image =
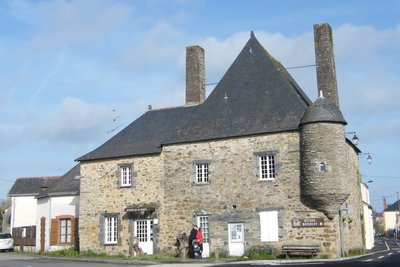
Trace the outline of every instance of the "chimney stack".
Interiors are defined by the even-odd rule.
[[[202,104],[205,100],[205,74],[204,53],[204,49],[197,45],[186,47],[186,102],[185,104],[186,106]]]
[[[315,51],[317,76],[318,92],[322,91],[324,97],[334,104],[339,108],[339,99],[337,85],[335,63],[333,45],[332,30],[329,24],[325,23],[323,24],[318,24],[314,25],[314,37]]]
[[[385,197],[383,197],[383,210],[387,209],[388,207],[387,202]]]

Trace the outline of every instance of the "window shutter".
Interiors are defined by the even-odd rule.
[[[50,239],[50,245],[57,245],[58,243],[59,221],[56,219],[52,219],[51,222]]]
[[[78,241],[79,225],[79,219],[77,218],[71,218],[71,243],[75,245],[76,246],[78,245]]]
[[[278,241],[278,211],[269,211],[265,212],[260,212],[260,220],[261,240],[263,242],[271,242]]]

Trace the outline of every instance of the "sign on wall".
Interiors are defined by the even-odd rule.
[[[324,218],[307,218],[303,219],[295,218],[291,220],[292,224],[292,227],[295,228],[299,228],[316,227],[324,227]]]

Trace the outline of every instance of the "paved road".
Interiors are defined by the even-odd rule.
[[[241,267],[264,266],[277,266],[287,267],[291,266],[302,267],[308,266],[317,267],[383,267],[400,267],[400,240],[397,240],[382,238],[377,239],[374,249],[373,249],[370,254],[364,256],[347,259],[331,260],[300,261],[295,261],[288,263],[282,261],[278,262],[260,261],[256,261],[243,263],[227,264],[218,265],[218,267]]]
[[[284,267],[295,266],[301,267],[304,266],[343,267],[400,267],[400,240],[386,239],[382,238],[377,240],[374,248],[371,253],[365,256],[350,259],[330,260],[296,261],[257,261],[226,263],[219,262],[185,263],[163,264],[130,261],[110,260],[104,262],[100,260],[91,259],[87,261],[83,260],[66,260],[34,256],[16,253],[0,253],[0,267],[79,267],[83,266],[88,267],[115,267],[120,266],[175,267],[208,267],[212,266],[219,267],[241,267],[264,266],[280,266]]]

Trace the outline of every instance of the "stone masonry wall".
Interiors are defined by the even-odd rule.
[[[80,250],[85,251],[89,250],[97,252],[104,252],[108,254],[129,254],[129,242],[131,235],[130,230],[129,215],[124,210],[127,206],[137,204],[146,204],[151,203],[157,205],[155,217],[162,210],[163,190],[161,184],[163,177],[163,163],[159,155],[151,156],[124,158],[112,160],[105,160],[81,163],[80,214],[79,232],[80,236]],[[119,245],[113,246],[102,246],[99,237],[99,220],[102,213],[120,213],[120,241]],[[119,164],[133,164],[133,167],[135,188],[119,188],[118,183],[119,176],[118,175]]]
[[[245,232],[245,250],[255,246],[267,246],[279,252],[283,244],[299,243],[304,244],[321,244],[321,255],[340,256],[339,216],[335,216],[333,220],[329,220],[323,213],[309,208],[302,204],[300,198],[300,144],[298,131],[273,134],[186,144],[164,146],[161,155],[105,160],[81,163],[80,249],[111,254],[128,254],[131,234],[130,218],[125,209],[128,205],[152,203],[156,205],[155,217],[159,222],[154,232],[155,252],[175,252],[176,236],[181,233],[189,233],[197,215],[208,215],[210,227],[210,253],[228,252],[228,222],[244,222]],[[353,212],[344,215],[345,249],[354,249],[362,247],[361,227],[359,206],[361,194],[357,177],[358,159],[353,149],[349,145],[349,183],[351,194],[347,202],[353,206]],[[99,240],[99,219],[102,213],[120,213],[120,243],[115,246],[103,246]],[[261,242],[259,211],[277,210],[279,215],[279,242]],[[260,181],[257,176],[256,155],[260,152],[270,152],[275,154],[276,176],[275,181]],[[118,164],[133,164],[135,173],[135,188],[118,188],[117,183]],[[193,163],[206,160],[210,165],[210,183],[205,185],[197,185],[193,183]],[[309,228],[292,228],[292,220],[296,218],[324,218],[325,227]]]
[[[163,251],[170,251],[174,249],[173,245],[178,234],[184,232],[188,234],[197,214],[205,214],[209,215],[210,233],[210,253],[228,251],[228,222],[243,222],[245,226],[245,250],[258,245],[267,246],[279,251],[284,243],[292,243],[321,244],[322,253],[336,257],[339,248],[339,221],[337,216],[332,220],[328,220],[323,213],[308,208],[300,202],[300,156],[299,133],[295,132],[282,133],[188,144],[165,146],[162,153],[164,159],[165,191],[164,195],[165,213],[160,215],[160,246]],[[260,224],[259,211],[279,210],[279,241],[266,243],[260,241]],[[255,156],[258,152],[274,152],[277,175],[275,181],[260,181],[256,175]],[[204,161],[210,162],[210,183],[206,185],[197,185],[192,182],[193,162]],[[292,228],[291,220],[295,218],[325,218],[325,227],[313,228]]]
[[[358,155],[350,145],[348,145],[347,153],[348,165],[348,184],[351,194],[345,203],[344,207],[347,207],[347,211],[344,212],[343,217],[343,225],[345,241],[344,242],[344,246],[346,253],[350,250],[361,250],[365,249],[364,233],[362,219],[364,215],[363,212],[363,206],[361,190],[361,175],[359,172],[359,160]]]

